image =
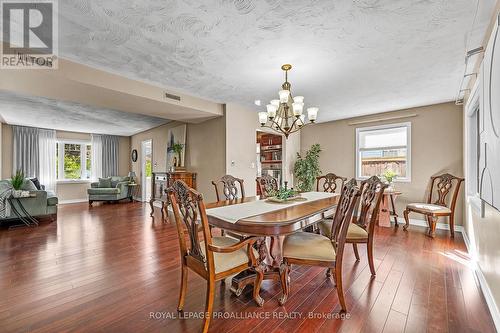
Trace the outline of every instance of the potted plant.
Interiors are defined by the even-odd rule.
[[[21,197],[23,192],[21,189],[25,179],[24,174],[22,170],[17,170],[15,175],[11,177],[11,181],[10,181],[13,188],[12,195],[15,197]]]
[[[297,182],[297,187],[300,192],[305,192],[313,190],[316,179],[321,173],[319,166],[319,154],[321,150],[320,144],[314,144],[306,153],[304,157],[297,152],[297,159],[294,165],[294,175]]]
[[[382,176],[384,177],[388,185],[388,190],[392,190],[393,188],[392,184],[393,180],[397,177],[397,174],[391,169],[387,169]]]
[[[179,143],[175,143],[171,148],[171,152],[172,150],[176,155],[177,153],[178,159],[178,164],[174,166],[178,167],[180,167],[182,166],[182,162],[181,155],[184,147],[185,146]]]

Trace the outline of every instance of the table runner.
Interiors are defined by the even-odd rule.
[[[278,203],[266,202],[266,200],[260,200],[238,204],[214,208],[206,210],[207,215],[212,216],[231,223],[235,223],[239,220],[253,216],[279,210],[293,206],[304,204],[319,200],[336,196],[339,194],[323,192],[306,192],[300,195],[308,200],[303,201],[292,201],[288,203]]]

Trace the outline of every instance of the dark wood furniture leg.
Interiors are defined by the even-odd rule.
[[[392,195],[391,193],[390,198],[392,209],[393,210],[389,213],[393,216],[394,220],[395,226],[397,228],[399,227],[398,220],[398,214],[396,212],[395,201],[393,193]]]
[[[267,243],[265,238],[263,238],[258,242],[256,244],[259,254],[259,258],[260,264],[257,270],[263,271],[263,276],[262,280],[273,280],[278,281],[280,278],[281,253],[280,248],[281,243],[280,236],[272,236],[270,239],[270,249],[268,249]],[[256,280],[256,272],[248,270],[238,274],[232,278],[231,288],[230,289],[236,296],[240,296],[247,285],[253,285]]]
[[[152,198],[149,202],[151,210],[150,217],[153,217],[154,213],[154,201]]]

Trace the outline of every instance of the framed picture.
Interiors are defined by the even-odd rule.
[[[167,148],[167,170],[172,170],[176,168],[181,168],[185,166],[184,162],[185,153],[186,131],[187,125],[183,124],[169,129],[167,135],[168,139]]]

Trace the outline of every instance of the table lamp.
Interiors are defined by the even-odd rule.
[[[129,178],[131,183],[135,183],[136,173],[134,171],[130,171],[128,175]]]

